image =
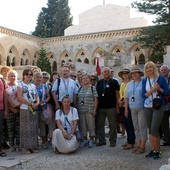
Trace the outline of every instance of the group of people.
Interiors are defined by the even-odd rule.
[[[151,151],[145,156],[156,159],[161,158],[162,154],[160,150],[160,138],[159,129],[161,128],[164,136],[162,145],[169,145],[170,141],[169,122],[170,102],[165,101],[165,96],[169,97],[170,93],[169,72],[168,66],[163,65],[159,68],[152,62],[150,61],[145,64],[143,72],[137,65],[130,68],[124,68],[117,74],[121,79],[120,84],[117,79],[113,77],[113,71],[108,67],[104,67],[102,71],[102,78],[97,81],[97,76],[84,73],[80,70],[76,72],[70,71],[69,66],[65,65],[61,68],[61,74],[55,71],[50,75],[46,72],[42,72],[39,68],[29,69],[24,69],[21,81],[17,81],[17,72],[6,66],[6,75],[1,73],[3,77],[0,81],[0,91],[1,95],[0,102],[0,140],[1,148],[4,141],[2,139],[6,138],[8,142],[11,151],[23,150],[25,154],[37,153],[39,145],[38,138],[41,138],[41,145],[43,149],[48,149],[47,140],[50,140],[56,153],[67,153],[72,152],[81,147],[87,146],[91,149],[96,141],[96,146],[106,145],[105,130],[106,117],[108,121],[109,133],[109,139],[110,147],[115,147],[117,143],[117,133],[120,122],[123,135],[127,134],[127,142],[122,145],[124,151],[131,149],[134,154],[141,154],[145,153],[146,141],[149,136]],[[160,99],[162,105],[158,108],[154,108],[153,102],[155,98]],[[81,132],[82,136],[82,141],[77,141],[76,132]],[[5,126],[3,122],[4,118],[6,119],[6,134],[1,132]],[[0,156],[6,156],[6,153],[0,149]],[[11,102],[12,95],[15,96],[14,102]],[[44,118],[46,112],[48,115]]]

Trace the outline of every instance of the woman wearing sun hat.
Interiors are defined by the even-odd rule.
[[[145,152],[145,145],[147,138],[147,127],[143,109],[143,103],[144,101],[142,95],[142,78],[141,78],[144,74],[140,69],[138,66],[134,65],[135,66],[132,66],[130,73],[132,80],[128,85],[126,93],[125,104],[125,115],[128,116],[129,112],[128,106],[130,108],[131,112],[134,129],[135,134],[136,138],[136,147],[131,151],[137,154],[140,154]]]
[[[121,79],[122,77],[122,81],[123,81],[120,86],[120,96],[119,105],[122,118],[123,123],[126,131],[127,133],[127,143],[123,145],[122,146],[124,150],[126,150],[134,148],[135,140],[134,128],[133,125],[131,115],[130,108],[128,113],[128,117],[126,114],[125,116],[125,102],[126,92],[128,84],[130,81],[131,80],[130,75],[130,70],[127,68],[123,68],[118,74]]]

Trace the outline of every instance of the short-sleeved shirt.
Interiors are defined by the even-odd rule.
[[[73,80],[69,78],[65,79],[66,78],[60,78],[59,92],[56,95],[57,100],[61,102],[64,96],[65,97],[67,95],[68,95],[71,101],[72,104],[73,102],[73,96],[78,93],[78,88],[77,90],[76,82]],[[57,91],[58,83],[58,79],[56,79],[52,88],[52,92],[55,91]],[[59,98],[58,96],[59,94]]]
[[[117,100],[116,95],[116,91],[119,91],[120,87],[117,81],[116,80],[111,78],[107,81],[106,81],[103,79],[102,79],[97,82],[97,87],[96,85],[97,92],[99,97],[97,98],[99,99],[98,108],[116,108]]]
[[[98,97],[97,90],[96,92],[96,87],[94,86],[88,85],[90,86],[86,89],[85,89],[82,87],[81,87],[79,92],[78,95],[78,107],[79,113],[86,112],[92,112],[94,109],[94,98],[97,97]]]
[[[75,120],[79,120],[78,113],[76,108],[70,107],[70,110],[68,114],[66,116],[61,109],[60,109],[56,111],[55,120],[60,120],[61,122],[62,127],[67,128],[67,133],[70,134],[71,134],[71,130],[74,124],[73,121]],[[66,119],[67,116],[67,121]],[[69,120],[69,124],[68,122]]]
[[[130,99],[129,100],[129,107],[132,108],[143,108],[143,102],[144,100],[142,96],[142,78],[141,81],[137,82],[132,81],[130,82],[129,83],[126,90],[126,98]],[[133,100],[132,98],[133,96]]]
[[[18,88],[19,86],[22,90],[22,97],[27,100],[31,102],[34,102],[36,100],[36,96],[37,92],[36,87],[35,85],[31,83],[29,85],[25,84],[27,83],[22,82],[18,83]],[[28,105],[22,103],[20,107],[20,109],[24,109],[28,110]]]

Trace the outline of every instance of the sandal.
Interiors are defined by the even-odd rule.
[[[122,145],[121,146],[121,147],[125,147],[129,144],[126,143]]]
[[[6,153],[1,150],[0,151],[0,156],[3,157],[7,156]]]
[[[29,149],[25,149],[23,152],[25,153],[23,154],[30,154],[31,153]]]
[[[55,152],[56,154],[60,154],[59,150],[55,147]]]
[[[132,153],[136,153],[136,152],[139,148],[140,147],[135,147],[132,149]]]
[[[42,145],[43,150],[44,149],[48,149],[48,147],[44,142]]]
[[[124,150],[128,150],[134,148],[134,145],[130,144],[129,144],[122,149]]]
[[[138,148],[138,150],[134,153],[138,154],[142,154],[145,153],[145,148]]]
[[[39,152],[38,149],[34,148],[28,150],[32,153],[38,153]]]

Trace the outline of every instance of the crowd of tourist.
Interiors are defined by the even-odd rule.
[[[124,68],[117,73],[121,80],[119,82],[114,76],[114,71],[108,67],[104,67],[102,71],[102,78],[99,79],[95,74],[91,75],[80,70],[76,71],[71,71],[69,65],[63,65],[61,69],[61,74],[55,71],[50,74],[36,67],[32,69],[24,69],[22,75],[22,80],[18,80],[18,73],[10,67],[4,65],[1,69],[0,88],[0,157],[7,156],[3,149],[9,149],[11,152],[18,151],[28,154],[39,152],[39,146],[43,149],[48,149],[48,142],[50,142],[56,154],[73,152],[79,148],[84,147],[93,148],[95,144],[98,148],[98,146],[106,145],[105,131],[106,119],[108,122],[110,147],[116,147],[117,143],[117,133],[121,131],[122,135],[120,137],[126,137],[126,142],[122,146],[123,150],[130,150],[135,154],[144,154],[146,151],[146,142],[149,138],[151,150],[144,157],[151,158],[157,159],[162,157],[160,146],[165,146],[170,145],[170,131],[169,127],[170,105],[170,84],[169,67],[165,65],[158,66],[149,60],[145,65],[142,71],[139,67],[135,65],[130,68]],[[160,137],[163,140],[160,142]]]

